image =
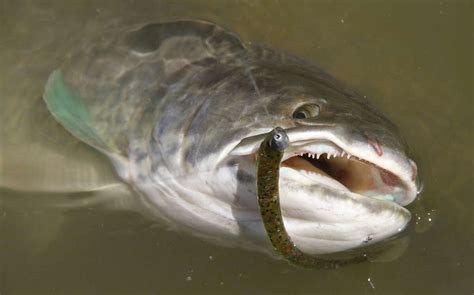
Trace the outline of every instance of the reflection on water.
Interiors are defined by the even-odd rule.
[[[472,4],[468,1],[437,2],[433,1],[387,2],[251,1],[73,1],[4,1],[1,8],[0,77],[0,181],[9,188],[0,190],[0,294],[35,293],[180,293],[193,291],[200,293],[342,293],[419,294],[473,293],[472,276],[474,221],[471,214],[472,150],[473,53],[471,34]],[[43,86],[49,74],[80,38],[114,22],[153,22],[174,17],[202,18],[217,22],[235,31],[246,41],[263,43],[292,52],[316,63],[369,96],[396,122],[412,147],[425,181],[425,190],[420,199],[409,207],[415,218],[406,235],[409,241],[404,252],[385,259],[395,261],[357,265],[333,271],[307,270],[296,268],[261,254],[211,245],[183,234],[172,232],[134,212],[135,196],[126,186],[119,184],[108,162],[100,155],[70,136],[49,117],[40,100]],[[88,192],[76,191],[85,187]]]

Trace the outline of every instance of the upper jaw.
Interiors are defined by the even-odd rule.
[[[395,175],[403,188],[403,193],[396,194],[394,201],[399,205],[404,206],[410,203],[416,198],[417,192],[416,177],[417,171],[416,164],[411,160],[402,152],[386,147],[370,141],[352,140],[346,136],[342,136],[343,132],[335,127],[320,127],[297,127],[286,129],[287,134],[290,140],[290,147],[286,150],[282,161],[303,153],[307,153],[314,157],[324,154],[329,156],[348,157],[353,157],[376,166]],[[245,138],[230,151],[230,156],[249,155],[256,153],[266,133]]]

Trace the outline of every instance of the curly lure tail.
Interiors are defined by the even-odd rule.
[[[265,138],[260,146],[257,155],[257,186],[258,200],[261,214],[267,234],[276,252],[290,262],[296,265],[305,267],[326,268],[337,268],[344,265],[366,261],[366,257],[358,257],[347,259],[335,260],[323,259],[308,255],[299,250],[290,237],[285,228],[282,216],[279,197],[279,174],[280,164],[285,150],[289,145],[289,139],[284,129],[277,127],[270,132]]]

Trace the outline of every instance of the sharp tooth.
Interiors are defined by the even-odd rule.
[[[320,155],[321,154],[317,154],[316,156],[318,160],[320,156]]]
[[[349,154],[347,154],[347,159],[350,159],[351,155]]]
[[[327,158],[330,159],[332,155],[330,153],[329,155],[328,153]]]

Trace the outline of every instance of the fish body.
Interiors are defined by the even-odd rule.
[[[114,165],[119,176],[137,191],[154,215],[196,235],[218,243],[272,251],[258,208],[256,182],[256,153],[266,134],[278,125],[288,134],[290,143],[283,156],[280,174],[280,192],[283,218],[288,231],[296,245],[307,254],[321,254],[343,251],[380,241],[401,231],[410,220],[410,213],[403,206],[414,200],[417,191],[415,163],[406,156],[406,146],[396,127],[364,98],[320,69],[294,56],[261,46],[244,45],[236,35],[210,22],[186,20],[112,29],[80,45],[49,78],[43,97],[52,115],[73,135],[107,155]]]

